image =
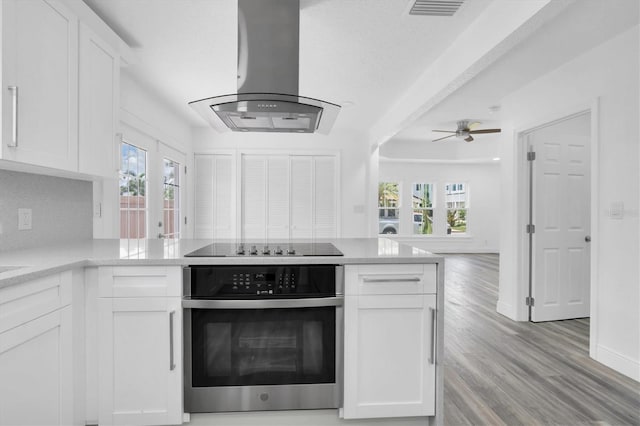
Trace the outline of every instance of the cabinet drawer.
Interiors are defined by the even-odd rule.
[[[176,266],[172,267],[154,266],[149,267],[145,266],[134,266],[130,267],[98,267],[99,297],[156,297],[181,296],[181,282],[182,278],[181,267]]]
[[[386,265],[345,265],[345,294],[350,295],[419,294],[433,294],[437,292],[436,264],[390,264]]]
[[[0,333],[13,328],[58,309],[71,303],[72,271],[66,271],[12,286],[0,289]]]

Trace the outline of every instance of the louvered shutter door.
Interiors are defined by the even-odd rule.
[[[315,197],[314,208],[314,238],[334,238],[337,234],[336,220],[337,208],[336,173],[336,161],[335,157],[314,157],[314,193]]]
[[[266,213],[267,191],[266,181],[267,173],[267,157],[263,156],[242,156],[242,163],[242,237],[247,240],[264,240],[266,237]]]

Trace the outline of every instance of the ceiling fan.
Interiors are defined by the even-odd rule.
[[[451,135],[432,140],[434,142],[453,137],[456,137],[464,140],[469,143],[475,139],[470,135],[476,134],[497,133],[501,132],[501,129],[484,129],[472,130],[478,125],[482,123],[476,122],[470,122],[470,120],[461,120],[457,122],[457,130],[453,131],[441,130],[432,130],[435,132],[454,133]]]

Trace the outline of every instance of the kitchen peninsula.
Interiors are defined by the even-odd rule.
[[[211,244],[212,240],[95,240],[58,247],[32,249],[3,254],[0,263],[0,368],[8,377],[0,387],[0,398],[3,409],[0,424],[27,423],[67,424],[179,424],[190,419],[183,402],[184,342],[191,341],[183,333],[183,272],[185,267],[236,265],[337,265],[344,281],[344,336],[336,345],[337,368],[334,375],[341,388],[340,408],[335,415],[337,424],[349,424],[349,419],[404,417],[428,417],[431,423],[441,423],[442,403],[443,311],[443,257],[390,240],[373,238],[325,240],[337,248],[344,256],[298,256],[184,257],[189,253]],[[34,366],[43,381],[42,392],[35,393],[26,376],[34,374]],[[43,408],[29,411],[28,406]]]

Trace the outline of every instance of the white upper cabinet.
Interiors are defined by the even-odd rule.
[[[119,100],[120,56],[130,51],[83,2],[65,2],[58,0],[4,0],[0,3],[2,20],[2,143],[0,158],[27,164],[104,177],[117,177],[117,145],[115,138]],[[97,27],[108,43],[93,31],[92,26]]]
[[[81,23],[79,34],[79,123],[79,157],[78,166],[81,173],[107,177],[117,177],[118,164],[117,159],[117,153],[118,145],[115,138],[119,105],[120,58],[115,50],[101,39],[87,26]]]
[[[2,158],[37,165],[72,171],[77,171],[78,146],[78,19],[65,5],[57,1],[39,1],[3,0],[2,5],[2,128]]]

